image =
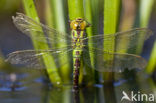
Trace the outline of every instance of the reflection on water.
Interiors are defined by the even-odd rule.
[[[23,73],[22,75],[13,73],[7,74],[3,72],[0,72],[0,91],[17,91],[22,90],[25,88],[22,86],[22,82],[18,81],[21,79],[25,77],[25,76]]]
[[[152,79],[148,78],[143,75],[144,74],[139,72],[139,73],[135,75],[135,81],[134,78],[120,79],[120,80],[113,83],[105,83],[104,85],[100,84],[95,84],[95,85],[91,87],[87,87],[79,88],[79,91],[74,92],[72,89],[72,85],[66,85],[62,87],[64,88],[56,88],[51,86],[50,87],[48,83],[43,83],[42,77],[38,78],[39,77],[34,78],[30,78],[31,75],[35,75],[34,73],[30,74],[24,73],[26,74],[18,73],[10,73],[8,74],[4,72],[0,72],[0,103],[50,103],[132,103],[124,99],[122,102],[121,101],[121,99],[123,95],[123,91],[129,94],[133,90],[136,94],[138,91],[140,92],[149,94],[154,92],[155,86],[150,85],[155,83],[151,83]],[[141,103],[139,102],[133,102],[136,103]],[[150,79],[150,83],[149,84],[149,79]]]

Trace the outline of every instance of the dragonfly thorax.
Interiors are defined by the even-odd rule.
[[[76,49],[81,49],[85,46],[84,45],[83,39],[79,38],[75,38],[74,40],[73,38],[73,48]]]
[[[85,31],[81,31],[73,30],[71,31],[72,37],[72,41],[73,45],[72,45],[74,49],[82,49],[84,46],[84,40],[83,40],[86,36],[86,35]]]

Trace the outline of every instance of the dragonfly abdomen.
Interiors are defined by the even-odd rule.
[[[74,66],[73,71],[73,77],[74,89],[77,90],[79,81],[78,82],[79,78],[79,74],[80,64],[81,59],[80,61],[81,58],[82,50],[73,50],[73,68]]]

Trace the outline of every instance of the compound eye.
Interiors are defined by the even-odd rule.
[[[78,24],[75,20],[71,22],[70,25],[71,29],[72,29],[76,30],[78,25]]]
[[[81,22],[80,27],[81,30],[84,30],[86,27],[86,21],[82,21],[84,22]]]

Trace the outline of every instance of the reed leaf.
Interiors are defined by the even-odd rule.
[[[86,32],[88,37],[93,36],[96,34],[98,34],[99,24],[98,26],[99,22],[99,0],[85,0],[84,5],[84,10],[85,18],[91,25],[91,27],[87,28],[86,27]],[[91,77],[92,79],[94,75],[95,77],[95,82],[97,83],[99,78],[98,77],[98,72],[93,70],[94,69],[90,70],[92,69],[88,67],[87,70],[89,75],[86,76],[91,79]],[[90,62],[92,66],[92,67],[96,68],[96,65],[93,64],[96,64],[96,60],[94,59],[94,56],[97,56],[95,55],[91,53],[89,54],[90,56]],[[89,50],[96,45],[92,45],[93,40],[90,39],[88,42],[89,47],[88,50]]]
[[[119,14],[119,8],[120,0],[104,0],[104,26],[103,31],[104,29],[104,35],[109,35],[113,34],[117,31],[117,27]],[[113,38],[111,39],[113,40],[108,41],[104,41],[104,51],[107,51],[110,47],[112,50],[115,50],[115,42]],[[104,76],[104,80],[107,81],[112,81],[113,79],[113,73],[107,73],[107,72],[103,74]],[[110,56],[104,54],[104,59],[107,60],[107,59],[112,60],[112,66],[113,64],[113,56],[110,57]],[[115,51],[111,51],[113,52]]]
[[[66,28],[67,23],[66,25],[65,22],[65,14],[63,13],[67,12],[64,10],[66,10],[63,5],[64,4],[63,0],[50,0],[50,10],[49,14],[50,12],[49,16],[52,12],[52,17],[51,19],[53,20],[51,20],[53,24],[52,24],[53,26],[52,27],[61,32],[64,33],[67,31]],[[71,74],[70,61],[67,59],[69,58],[68,55],[64,55],[64,57],[63,57],[64,59],[59,59],[61,60],[57,63],[62,63],[64,61],[69,61],[66,64],[62,65],[59,69],[59,71],[61,75],[61,77],[64,83],[69,83],[70,81],[70,72]],[[65,44],[58,43],[58,45],[54,45],[58,48],[62,47],[62,45],[68,45],[67,43]],[[53,35],[48,35],[51,37],[53,37]],[[60,54],[58,58],[61,58],[61,56]],[[61,35],[57,35],[59,39],[59,37]]]
[[[119,27],[120,25],[119,29],[121,29],[118,31],[124,31],[132,29],[133,26],[135,21],[136,13],[137,9],[136,11],[136,4],[137,4],[135,0],[123,0],[122,3],[122,12],[121,21]],[[115,46],[117,47],[126,48],[129,43],[131,43],[131,41],[129,41],[125,38],[127,37],[123,38],[119,41],[118,45]],[[119,51],[117,52],[124,53],[128,52],[129,51],[125,49]]]
[[[68,0],[68,6],[69,16],[70,20],[73,20],[78,17],[84,18],[84,12],[83,8],[84,10],[83,5],[83,0]]]
[[[139,15],[140,19],[140,27],[147,27],[149,22],[153,6],[154,2],[154,0],[147,0],[149,1],[145,0],[141,0],[140,3],[140,17]],[[150,57],[147,68],[146,69],[147,73],[152,73],[154,70],[156,66],[156,60],[155,62],[156,56],[156,52],[155,54],[156,48],[156,43],[155,43]],[[139,46],[138,44],[137,51],[135,52],[140,53],[141,53],[142,47],[143,49],[143,44],[142,42],[144,38],[139,37],[139,42],[138,40]]]
[[[49,76],[51,82],[56,86],[60,86],[61,82],[62,82],[60,77],[58,73],[58,70],[51,55],[47,54],[44,56],[43,55],[43,60],[47,69],[47,72]],[[35,20],[35,21],[39,23],[40,21],[39,22],[39,18],[37,14],[37,13],[33,0],[23,0],[23,3],[26,14],[28,16]],[[31,37],[34,47],[36,50],[44,49],[45,50],[49,49],[48,45],[45,43],[40,43],[35,40],[35,35],[37,35],[38,36],[36,32],[33,32],[33,35]],[[41,29],[43,28],[39,28],[37,29]],[[45,40],[46,42],[46,39]]]
[[[150,58],[146,69],[146,72],[150,74],[154,72],[155,69],[156,71],[155,67],[156,69],[156,41],[155,41],[152,51],[151,56],[150,54]]]
[[[147,0],[149,1],[145,0],[141,0],[140,3],[139,13],[140,12],[139,18],[140,22],[139,20],[140,24],[140,27],[147,27],[148,25],[152,10],[153,4],[154,4],[154,0]],[[136,49],[136,53],[139,54],[141,53],[143,46],[144,42],[143,44],[144,40],[144,39],[143,35],[141,39],[141,37],[137,37],[139,38],[138,41],[138,45]]]

